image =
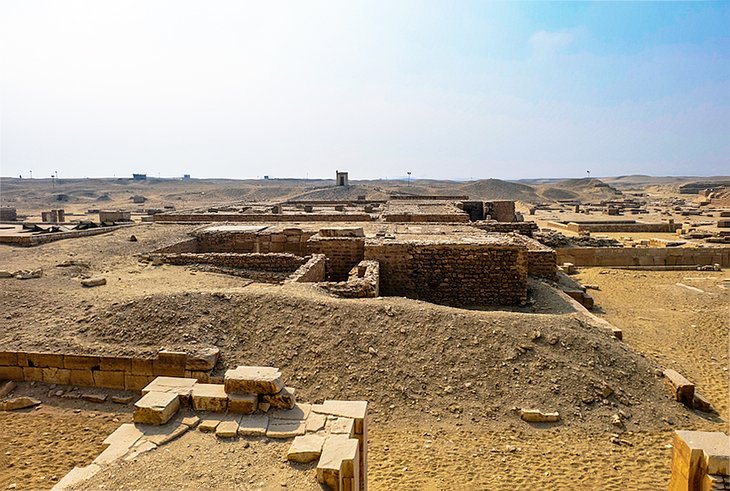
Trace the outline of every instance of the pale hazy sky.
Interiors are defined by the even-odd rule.
[[[0,0],[0,175],[46,177],[56,170],[61,177],[129,176],[133,171],[165,176],[222,177],[333,177],[334,169],[348,170],[352,179],[405,176],[440,178],[483,178],[566,177],[632,174],[699,175],[730,174],[730,3],[535,3],[356,1],[66,1]]]

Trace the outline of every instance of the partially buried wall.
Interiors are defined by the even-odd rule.
[[[592,267],[590,266],[605,267],[640,266],[652,267],[706,265],[719,264],[723,267],[730,267],[730,248],[650,248],[638,247],[636,248],[567,248],[557,249],[557,260],[560,265],[566,262],[572,263],[577,266]]]
[[[365,239],[354,237],[323,237],[316,235],[309,239],[308,244],[307,242],[309,254],[323,254],[327,257],[326,270],[326,277],[328,281],[343,281],[347,280],[350,270],[364,259]]]
[[[380,294],[387,296],[404,296],[436,303],[464,307],[468,306],[507,305],[520,303],[527,298],[527,256],[525,247],[516,243],[508,238],[491,240],[485,243],[442,243],[434,242],[369,240],[365,249],[365,259],[378,261],[380,265]]]

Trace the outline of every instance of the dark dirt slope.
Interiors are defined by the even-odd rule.
[[[309,200],[313,201],[332,200],[356,200],[360,196],[364,195],[368,200],[384,200],[388,199],[388,194],[383,190],[376,189],[372,186],[354,184],[349,186],[335,186],[331,184],[328,186],[316,188],[294,196],[289,199],[303,201]]]
[[[186,294],[152,296],[113,306],[77,334],[82,338],[154,348],[161,346],[190,349],[205,343],[221,347],[226,367],[241,364],[281,366],[288,384],[296,387],[305,401],[327,398],[364,398],[372,402],[377,419],[406,418],[464,418],[482,423],[507,422],[515,417],[509,411],[512,406],[559,410],[566,424],[593,429],[611,429],[610,418],[621,409],[629,418],[625,426],[635,429],[663,426],[662,417],[678,422],[691,414],[670,400],[654,364],[572,315],[552,315],[466,311],[398,298],[346,301],[287,287],[284,296],[280,287],[254,286],[234,295]]]
[[[570,179],[535,187],[538,193],[544,198],[549,201],[575,199],[585,202],[591,201],[612,199],[621,195],[621,192],[598,179],[589,178],[587,179]]]
[[[467,183],[460,186],[456,187],[461,193],[466,194],[473,199],[498,200],[516,200],[534,203],[542,200],[536,193],[533,187],[523,184],[509,182],[496,179],[487,179]]]

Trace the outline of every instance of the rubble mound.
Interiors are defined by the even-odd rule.
[[[609,238],[597,238],[589,236],[585,236],[569,237],[557,231],[545,230],[533,233],[533,238],[545,245],[552,248],[585,247],[623,247],[622,243],[615,239]]]
[[[617,340],[609,337],[578,314],[545,314],[455,309],[397,297],[361,300],[338,300],[305,288],[252,285],[241,292],[231,295],[196,293],[151,296],[114,306],[75,336],[113,343],[123,339],[127,346],[191,349],[208,344],[221,348],[222,362],[218,370],[240,364],[277,365],[306,400],[317,401],[327,398],[365,399],[371,401],[374,420],[451,420],[491,426],[518,423],[520,408],[560,413],[560,424],[601,431],[617,431],[616,424],[626,429],[668,428],[670,424],[685,423],[694,415],[670,398],[657,365]]]

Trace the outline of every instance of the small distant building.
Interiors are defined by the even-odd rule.
[[[65,222],[65,209],[53,209],[46,212],[41,212],[41,221],[44,223],[61,223]]]
[[[114,223],[119,222],[131,222],[131,211],[111,210],[103,210],[99,212],[99,222],[112,222]]]
[[[4,222],[7,221],[17,221],[17,212],[16,208],[6,207],[2,207],[0,210],[0,221]]]
[[[348,172],[341,172],[337,170],[336,173],[336,185],[339,186],[348,186]]]
[[[133,173],[133,180],[145,180],[147,179],[147,175],[145,174],[139,174]]]
[[[189,180],[191,179],[191,175],[189,174],[184,174],[183,176],[183,180]]]

